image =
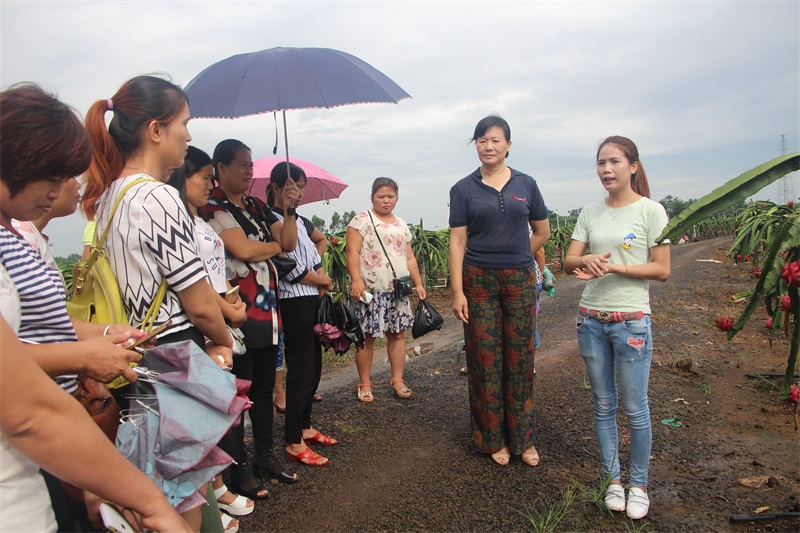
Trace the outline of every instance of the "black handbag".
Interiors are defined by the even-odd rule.
[[[412,294],[413,290],[413,285],[410,276],[404,276],[404,277],[393,279],[393,293],[395,299],[399,299],[405,296]]]
[[[379,235],[371,213],[372,212],[367,211],[376,234],[379,243],[386,257],[393,275],[393,293],[394,299],[399,299],[405,296],[411,295],[413,292],[413,284],[410,276],[405,276],[398,278],[385,248]]]
[[[441,329],[443,324],[443,318],[428,300],[420,300],[416,310],[412,330],[412,337],[415,339],[429,332]]]
[[[290,257],[283,255],[278,255],[269,259],[276,269],[278,279],[282,280],[291,272],[296,268],[297,264],[296,260]]]

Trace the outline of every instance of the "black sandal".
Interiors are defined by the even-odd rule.
[[[238,464],[231,467],[231,491],[244,496],[252,500],[265,500],[271,497],[268,491],[266,495],[259,495],[260,492],[268,490],[254,476],[252,472],[248,469],[246,464]]]
[[[285,471],[283,467],[276,457],[273,456],[261,462],[257,461],[255,466],[253,467],[253,471],[256,475],[267,476],[270,478],[275,479],[281,483],[291,484],[296,483],[299,479],[296,473],[292,473]]]

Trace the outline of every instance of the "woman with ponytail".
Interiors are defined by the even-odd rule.
[[[596,156],[597,173],[608,194],[603,200],[589,204],[580,213],[565,262],[565,268],[587,283],[580,301],[577,328],[580,351],[586,365],[592,389],[596,429],[605,477],[609,484],[605,496],[605,504],[611,511],[626,511],[629,518],[640,519],[647,514],[649,507],[647,487],[652,435],[648,398],[648,382],[653,349],[649,297],[649,280],[666,281],[670,273],[670,244],[656,242],[668,221],[664,206],[649,199],[649,184],[635,144],[625,137],[612,136],[601,143]],[[621,483],[617,421],[618,392],[621,396],[630,431],[631,459],[628,501]],[[587,246],[593,252],[586,256]]]
[[[190,340],[205,350],[215,363],[222,367],[232,366],[232,340],[196,248],[193,222],[176,189],[165,184],[171,172],[182,165],[191,139],[187,127],[190,116],[187,96],[179,87],[164,79],[152,76],[138,76],[128,81],[110,98],[97,101],[87,113],[85,124],[93,149],[91,165],[85,175],[86,185],[82,208],[88,219],[96,217],[98,231],[110,226],[105,245],[106,253],[120,289],[125,309],[132,324],[141,324],[163,280],[169,287],[155,319],[155,326],[171,321],[171,325],[157,338],[157,344]],[[183,515],[195,529],[199,528],[201,505]],[[127,186],[112,220],[108,223],[115,203]],[[111,114],[110,125],[106,128],[106,112]]]
[[[297,165],[281,161],[271,171],[267,202],[270,208],[281,221],[297,224],[297,245],[294,251],[286,254],[298,263],[295,268],[279,281],[280,307],[283,318],[285,347],[284,352],[287,369],[286,388],[285,438],[286,452],[290,460],[312,466],[321,466],[328,463],[328,459],[314,452],[307,444],[326,446],[337,445],[338,441],[314,428],[311,423],[314,392],[319,384],[322,366],[322,356],[321,345],[314,332],[320,296],[332,290],[332,281],[322,268],[322,260],[316,244],[327,239],[308,218],[298,215],[295,220],[284,218],[289,207],[284,202],[282,193],[290,178],[299,190],[299,202],[307,182],[305,172]]]
[[[167,280],[168,290],[157,316],[156,326],[171,320],[171,326],[157,338],[160,343],[191,339],[205,349],[215,362],[223,366],[230,366],[232,340],[209,284],[194,242],[192,220],[176,190],[164,184],[172,171],[183,164],[190,137],[187,126],[190,117],[187,96],[180,88],[161,78],[150,76],[140,76],[127,81],[111,99],[97,101],[86,115],[86,125],[93,147],[92,163],[85,176],[86,186],[81,207],[89,220],[96,216],[98,231],[106,227],[113,204],[124,187],[138,180],[143,180],[128,190],[119,205],[106,240],[107,254],[121,291],[129,319],[134,325],[141,322],[163,279]],[[109,128],[105,126],[105,113],[112,113]],[[203,336],[212,342],[206,346]]]

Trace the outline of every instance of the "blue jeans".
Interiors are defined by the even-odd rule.
[[[649,460],[651,449],[652,435],[648,396],[648,383],[653,349],[651,323],[649,314],[638,320],[603,323],[594,318],[579,313],[576,322],[580,351],[586,365],[592,389],[596,430],[605,475],[610,480],[620,479],[619,444],[616,415],[618,404],[618,390],[615,369],[619,380],[619,391],[630,429],[631,441],[631,457],[630,486],[647,486]]]

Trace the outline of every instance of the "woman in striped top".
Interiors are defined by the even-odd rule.
[[[82,173],[89,165],[91,149],[87,135],[74,111],[34,84],[19,85],[0,93],[0,151],[3,155],[0,165],[0,262],[18,291],[20,311],[18,337],[30,345],[27,351],[41,368],[69,393],[77,392],[76,374],[80,373],[106,383],[123,374],[130,381],[136,381],[136,374],[129,369],[128,363],[139,359],[139,354],[117,345],[144,334],[130,326],[90,324],[67,316],[65,286],[58,270],[51,268],[12,226],[12,218],[21,221],[38,219],[51,210],[65,182]],[[62,529],[73,530],[75,516],[60,511],[56,517]],[[50,484],[52,501],[66,502],[66,496],[57,482]],[[0,464],[0,487],[8,487],[14,480],[5,478],[7,473]]]
[[[87,168],[91,155],[91,149],[86,133],[74,111],[35,85],[28,84],[16,86],[0,94],[0,149],[3,153],[0,182],[0,260],[19,290],[22,314],[19,335],[24,342],[35,345],[28,350],[45,372],[52,376],[60,376],[57,380],[69,393],[78,390],[74,377],[80,371],[99,381],[107,382],[122,374],[132,382],[137,376],[128,368],[128,362],[139,358],[138,354],[115,346],[131,337],[144,335],[128,325],[111,326],[87,323],[68,317],[65,306],[66,296],[60,273],[49,268],[12,225],[11,219],[25,221],[37,219],[51,209],[64,183]]]
[[[313,329],[315,324],[320,295],[332,289],[332,280],[322,268],[322,262],[316,243],[325,240],[325,236],[307,218],[297,215],[297,244],[294,251],[286,254],[298,263],[294,270],[279,282],[281,311],[284,325],[285,359],[287,367],[285,442],[289,460],[313,466],[327,465],[328,459],[316,453],[306,445],[312,443],[327,446],[338,444],[337,440],[323,434],[311,425],[313,397],[321,376],[322,361],[321,348]],[[302,195],[307,179],[303,170],[295,164],[281,162],[275,166],[271,172],[267,203],[279,219],[283,220],[286,207],[282,193],[290,176],[300,191],[298,202],[302,199]]]

